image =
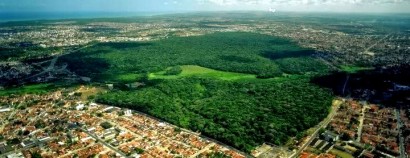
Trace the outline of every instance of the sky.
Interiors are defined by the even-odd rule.
[[[204,11],[227,11],[250,10],[254,10],[267,11],[271,7],[279,11],[323,12],[381,12],[396,13],[403,12],[410,13],[410,0],[0,0],[0,11],[7,12],[77,12],[181,12]]]

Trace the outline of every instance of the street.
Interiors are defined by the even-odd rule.
[[[330,122],[336,114],[340,106],[344,101],[338,100],[334,100],[332,107],[331,112],[328,116],[319,126],[311,136],[309,136],[309,138],[295,153],[290,156],[290,158],[296,158],[313,140],[316,136],[320,130],[321,128],[325,128]]]

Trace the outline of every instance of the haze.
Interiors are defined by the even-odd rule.
[[[151,0],[147,1],[143,0],[73,0],[68,1],[62,0],[21,0],[17,1],[13,0],[2,0],[0,3],[0,12],[65,12],[150,12],[177,12],[200,11],[224,11],[247,10],[268,10],[269,7],[273,7],[278,9],[278,11],[290,11],[313,12],[361,12],[384,13],[408,13],[410,6],[410,0]]]

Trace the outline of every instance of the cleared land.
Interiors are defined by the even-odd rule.
[[[229,72],[221,71],[216,70],[199,66],[193,65],[182,65],[184,66],[180,66],[182,70],[182,72],[176,75],[165,75],[166,71],[162,71],[155,73],[150,73],[149,75],[149,79],[176,79],[186,77],[207,77],[219,79],[224,80],[229,80],[250,79],[256,79],[256,75],[240,73]]]
[[[367,70],[371,70],[375,69],[371,67],[366,67],[354,66],[350,66],[344,65],[346,66],[341,66],[341,70],[348,73],[356,73],[360,71]]]
[[[332,149],[331,151],[330,149],[330,153],[332,153],[342,158],[355,158],[350,154],[336,149]]]

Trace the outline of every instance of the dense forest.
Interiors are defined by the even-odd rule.
[[[132,91],[116,91],[107,93],[99,96],[96,101],[106,104],[135,109],[165,120],[182,127],[201,132],[206,135],[221,141],[245,151],[249,151],[256,146],[266,142],[272,143],[280,145],[287,141],[290,136],[303,135],[304,130],[315,125],[326,116],[331,103],[332,97],[330,91],[324,90],[316,86],[310,84],[305,79],[299,80],[274,81],[268,80],[258,80],[238,82],[229,82],[220,80],[199,78],[184,78],[186,79],[155,81],[150,82],[159,82],[152,86],[138,90]]]
[[[101,103],[134,109],[154,116],[182,127],[197,131],[242,150],[250,152],[253,148],[265,142],[276,144],[283,144],[291,137],[303,135],[305,130],[315,125],[326,116],[331,103],[332,97],[331,91],[318,87],[310,82],[311,78],[329,71],[326,65],[313,57],[314,51],[302,48],[293,42],[285,39],[252,33],[231,32],[233,33],[220,33],[191,37],[176,37],[148,43],[101,43],[80,51],[60,57],[60,64],[67,63],[69,69],[80,75],[91,77],[94,81],[115,82],[120,85],[126,82],[144,82],[144,87],[132,90],[120,88],[97,96],[96,101]],[[157,74],[161,71],[165,77],[156,78],[148,78],[149,74]],[[211,77],[223,74],[230,74],[229,80],[218,77]],[[167,77],[174,76],[180,73],[182,77]],[[120,78],[128,78],[125,82]]]
[[[76,53],[70,54],[61,58],[61,63],[69,63],[69,68],[84,76],[89,76],[95,79],[100,79],[106,81],[111,77],[132,73],[140,74],[143,73],[161,71],[168,67],[180,65],[197,65],[218,70],[254,74],[261,78],[268,78],[280,76],[284,73],[297,74],[303,74],[307,72],[316,72],[320,73],[328,71],[326,65],[311,56],[313,51],[300,47],[292,41],[284,39],[260,34],[235,32],[233,33],[218,33],[194,37],[173,37],[168,39],[147,43],[102,43]]]

